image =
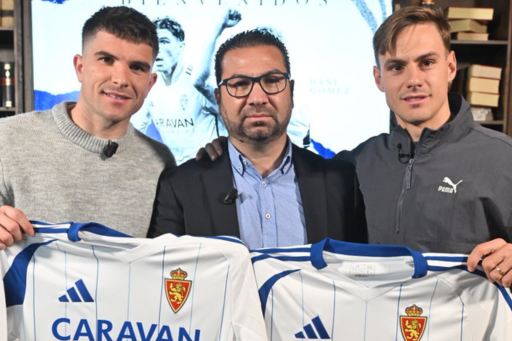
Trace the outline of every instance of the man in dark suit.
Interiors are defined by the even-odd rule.
[[[206,156],[199,161],[191,160],[177,168],[167,170],[161,175],[151,226],[147,236],[153,237],[165,233],[200,235],[239,235],[249,248],[297,245],[316,242],[326,237],[361,242],[366,242],[366,227],[363,205],[353,167],[348,163],[330,161],[292,144],[285,133],[293,107],[293,81],[290,77],[290,65],[287,51],[283,43],[271,34],[256,30],[241,33],[226,41],[216,53],[215,68],[218,86],[215,92],[217,102],[230,136],[223,146],[226,152],[216,161],[212,161]]]

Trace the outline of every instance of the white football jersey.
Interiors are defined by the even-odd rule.
[[[70,224],[35,225],[37,234],[0,252],[0,264],[5,286],[9,340],[45,341],[50,340],[152,340],[197,341],[204,340],[267,340],[248,249],[239,240],[231,237],[179,237],[169,234],[153,239],[132,238],[98,224]]]
[[[408,341],[445,340],[470,341],[509,340],[512,336],[512,301],[510,290],[489,282],[481,270],[469,274],[466,265],[467,255],[422,253],[413,251],[405,247],[346,243],[327,239],[316,244],[299,247],[260,249],[251,253],[269,340],[319,339],[332,340],[403,340]]]

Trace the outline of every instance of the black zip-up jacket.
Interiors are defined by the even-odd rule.
[[[512,236],[512,138],[498,132],[485,128],[473,121],[469,105],[460,94],[449,94],[449,100],[452,119],[437,130],[424,129],[414,149],[409,133],[400,127],[394,128],[390,134],[383,134],[369,139],[350,152],[345,150],[335,157],[351,161],[355,166],[365,204],[370,243],[405,245],[416,250],[453,253],[469,253],[478,244],[499,237],[511,242]]]

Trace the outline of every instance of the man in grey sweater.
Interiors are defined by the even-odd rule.
[[[129,122],[131,116],[138,111],[158,76],[150,72],[158,51],[158,42],[155,27],[149,19],[135,10],[125,7],[107,7],[100,10],[87,20],[83,29],[83,55],[76,55],[73,60],[78,80],[82,83],[78,102],[64,102],[47,111],[28,113],[0,120],[0,249],[22,238],[22,232],[32,235],[34,230],[28,219],[51,222],[76,221],[95,221],[135,236],[144,237],[149,223],[158,179],[161,172],[165,167],[174,165],[174,159],[168,148],[136,131]]]

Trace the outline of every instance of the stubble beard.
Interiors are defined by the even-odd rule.
[[[291,109],[290,107],[289,112],[282,122],[277,121],[278,114],[277,111],[270,109],[259,109],[251,108],[242,110],[239,121],[235,122],[228,119],[223,107],[220,112],[224,115],[223,116],[226,127],[230,135],[243,142],[251,141],[254,142],[271,142],[276,140],[284,134],[286,134],[287,127],[291,116]],[[266,121],[247,122],[246,118],[255,111],[259,112],[263,112],[267,114],[271,117],[273,124]]]

